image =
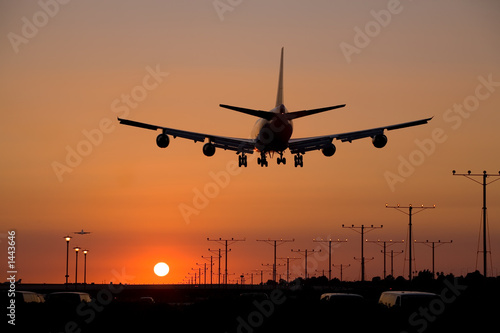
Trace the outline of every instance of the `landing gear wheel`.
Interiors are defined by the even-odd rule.
[[[241,154],[243,155],[238,156],[238,162],[240,168],[242,166],[247,167],[247,156],[245,154]]]
[[[283,157],[283,153],[281,151],[280,153],[280,157],[277,158],[277,163],[278,165],[282,163],[283,164],[285,165],[286,163],[286,159],[287,158]]]
[[[298,166],[303,167],[303,156],[300,154],[298,154],[294,156],[294,162],[296,168]]]
[[[261,157],[258,158],[257,161],[260,166],[261,164],[261,167],[268,166],[268,163],[266,158],[265,153],[261,153]]]

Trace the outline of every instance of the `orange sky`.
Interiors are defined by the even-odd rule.
[[[401,1],[398,7],[391,1],[352,2],[348,1],[244,1],[230,8],[227,1],[90,1],[61,4],[49,0],[38,3],[0,2],[2,45],[0,52],[0,102],[2,106],[0,179],[1,269],[6,272],[6,232],[17,230],[16,259],[19,278],[26,282],[64,282],[66,234],[83,229],[93,232],[87,236],[74,235],[71,246],[88,247],[88,279],[97,283],[121,280],[126,271],[129,283],[178,283],[218,245],[206,238],[246,238],[230,247],[229,262],[230,279],[272,262],[272,247],[255,239],[295,238],[278,248],[278,256],[295,256],[289,249],[325,249],[323,243],[312,243],[312,238],[348,238],[335,250],[333,263],[352,264],[344,273],[344,279],[359,280],[360,235],[340,225],[384,225],[383,229],[370,232],[366,239],[406,239],[408,217],[385,207],[385,203],[438,205],[414,217],[414,235],[417,240],[450,240],[454,242],[436,250],[436,269],[460,275],[475,270],[482,202],[480,185],[451,174],[451,170],[496,173],[500,170],[498,151],[500,114],[499,7],[496,1]],[[293,168],[292,157],[287,151],[288,164],[279,166],[271,159],[268,168],[260,168],[250,156],[248,168],[234,171],[230,167],[238,160],[233,152],[219,150],[209,159],[202,154],[202,144],[180,139],[172,140],[168,149],[160,150],[155,143],[156,132],[118,125],[117,116],[185,130],[247,138],[256,118],[219,108],[220,103],[267,110],[275,105],[280,47],[285,46],[285,104],[290,111],[347,103],[346,108],[294,121],[294,137],[313,136],[357,130],[435,116],[428,125],[388,133],[389,143],[384,149],[375,149],[368,138],[350,143],[335,142],[338,151],[331,159],[313,151],[304,156],[304,168]],[[497,276],[500,265],[500,181],[488,187],[488,213],[493,269]],[[365,256],[376,258],[367,264],[367,278],[382,274],[381,247],[366,243]],[[430,268],[430,248],[416,244],[416,269]],[[325,253],[309,257],[309,271],[328,269]],[[163,278],[154,277],[153,265],[160,260],[170,264],[170,274]],[[395,275],[406,275],[407,265],[402,256],[395,258]],[[216,192],[204,202],[195,195],[208,189]],[[187,218],[180,210],[188,206],[198,211]],[[74,280],[74,252],[70,255],[70,281]],[[295,275],[302,273],[303,262],[293,262]],[[213,175],[231,174],[218,185]],[[356,52],[346,55],[345,45],[356,48]],[[136,96],[128,105],[122,97]],[[364,40],[357,31],[368,33]]]

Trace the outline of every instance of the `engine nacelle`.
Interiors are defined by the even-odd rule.
[[[157,146],[161,148],[166,148],[169,144],[169,140],[170,142],[168,135],[164,134],[159,134],[156,139]]]
[[[375,148],[382,148],[386,145],[388,140],[386,136],[382,134],[380,134],[372,137],[372,142]]]
[[[322,154],[323,152],[324,156],[330,157],[334,155],[336,151],[336,148],[334,144],[330,143],[331,144],[324,145],[322,149]]]
[[[214,155],[216,147],[211,143],[205,143],[203,147],[203,154],[206,156],[210,157]]]

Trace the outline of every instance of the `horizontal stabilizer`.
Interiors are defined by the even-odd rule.
[[[221,107],[229,109],[236,111],[254,116],[268,120],[271,120],[274,116],[275,114],[271,112],[266,111],[249,109],[240,107],[232,106],[228,105],[220,104],[220,108]]]
[[[315,114],[335,109],[344,107],[346,104],[341,105],[333,106],[321,108],[309,110],[305,110],[292,112],[285,114],[288,120],[292,120],[298,118]]]

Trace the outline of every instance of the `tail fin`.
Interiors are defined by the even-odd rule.
[[[280,68],[279,75],[278,91],[277,94],[276,104],[275,106],[277,107],[283,104],[284,104],[283,95],[283,65],[284,51],[284,47],[282,47],[281,52]]]

